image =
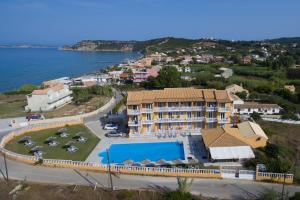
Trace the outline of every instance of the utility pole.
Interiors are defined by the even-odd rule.
[[[109,151],[110,150],[106,149],[108,164],[108,168],[110,181],[111,191],[113,191],[114,190],[113,185],[112,177],[111,170],[110,159],[109,155]]]
[[[297,154],[298,154],[299,149],[297,147],[296,152],[296,154],[294,155],[296,155],[293,165],[291,166],[289,171],[291,171],[292,168],[294,168],[294,176],[296,174],[295,171],[296,173],[295,168],[295,166],[297,162],[298,158]],[[284,200],[284,193],[285,187],[286,177],[286,173],[284,173],[284,179],[282,187],[281,198],[283,200]]]
[[[6,157],[5,153],[3,154],[4,156],[4,161],[6,173],[7,182],[9,182],[8,170],[7,166]]]

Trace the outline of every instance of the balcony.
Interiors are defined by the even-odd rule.
[[[140,111],[138,110],[131,109],[127,109],[127,114],[130,115],[140,115]]]
[[[128,126],[134,127],[135,126],[139,126],[142,124],[138,121],[128,121]]]
[[[219,107],[218,110],[218,112],[231,112],[231,109],[229,108],[223,107]]]
[[[156,133],[159,134],[175,134],[190,133],[200,133],[201,129],[202,128],[196,128],[192,129],[192,128],[190,129],[173,129],[161,130],[157,130]]]
[[[156,121],[156,123],[167,123],[182,122],[201,122],[205,119],[202,117],[193,117],[191,118],[158,118]]]
[[[230,118],[218,118],[218,123],[222,124],[229,123],[230,123]]]
[[[170,112],[185,111],[202,111],[203,109],[203,107],[201,106],[176,106],[174,107],[156,107],[156,112]]]
[[[144,125],[145,124],[153,124],[155,122],[152,120],[142,120],[142,122],[140,122]]]
[[[143,108],[142,111],[142,113],[152,113],[153,111],[153,109],[151,108]]]
[[[213,112],[217,110],[217,107],[208,107],[207,105],[206,110],[208,112]]]
[[[219,121],[216,119],[218,118],[212,118],[206,117],[205,119],[206,123],[211,123]]]

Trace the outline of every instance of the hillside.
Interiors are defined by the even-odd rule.
[[[108,40],[84,40],[77,43],[73,45],[65,45],[61,50],[87,51],[139,51],[143,53],[150,53],[158,51],[159,52],[171,51],[182,48],[188,48],[201,46],[204,47],[214,46],[215,51],[219,50],[224,52],[226,46],[230,46],[238,49],[241,51],[245,50],[245,54],[249,48],[261,48],[261,42],[273,44],[277,43],[284,44],[289,44],[296,43],[300,44],[300,37],[271,39],[267,40],[257,41],[238,41],[222,40],[200,39],[191,39],[168,37],[164,38],[160,38],[142,41],[132,40],[128,41]]]

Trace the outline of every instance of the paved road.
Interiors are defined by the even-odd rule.
[[[107,113],[111,112],[114,107],[123,97],[120,91],[115,89],[113,89],[113,91],[116,101],[116,103],[112,105],[102,112],[94,116],[88,117],[84,119],[85,123],[90,122],[96,121],[100,121],[100,118],[104,117],[108,114]]]
[[[51,168],[47,168],[39,166],[33,166],[20,163],[10,160],[8,160],[9,176],[11,179],[22,180],[26,177],[27,181],[46,183],[53,183],[75,185],[75,184],[82,185],[91,185],[97,182],[99,187],[108,187],[108,174],[82,171],[76,172],[70,169]],[[197,193],[201,193],[202,195],[221,198],[230,199],[242,198],[247,199],[253,199],[262,191],[266,189],[273,189],[281,193],[281,185],[279,184],[263,183],[250,181],[236,180],[232,180],[194,179],[194,182],[190,192]],[[163,190],[168,189],[174,190],[177,186],[175,178],[158,177],[126,175],[121,175],[120,178],[114,177],[113,180],[115,188],[138,189],[138,188],[159,189]],[[290,195],[293,195],[296,191],[300,192],[300,186],[287,186]],[[0,169],[4,171],[4,163],[2,157],[0,157]]]

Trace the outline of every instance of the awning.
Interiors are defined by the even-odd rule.
[[[255,156],[250,146],[234,146],[232,147],[210,147],[209,149],[211,156],[211,158],[215,160],[228,159],[246,159],[255,158]]]

